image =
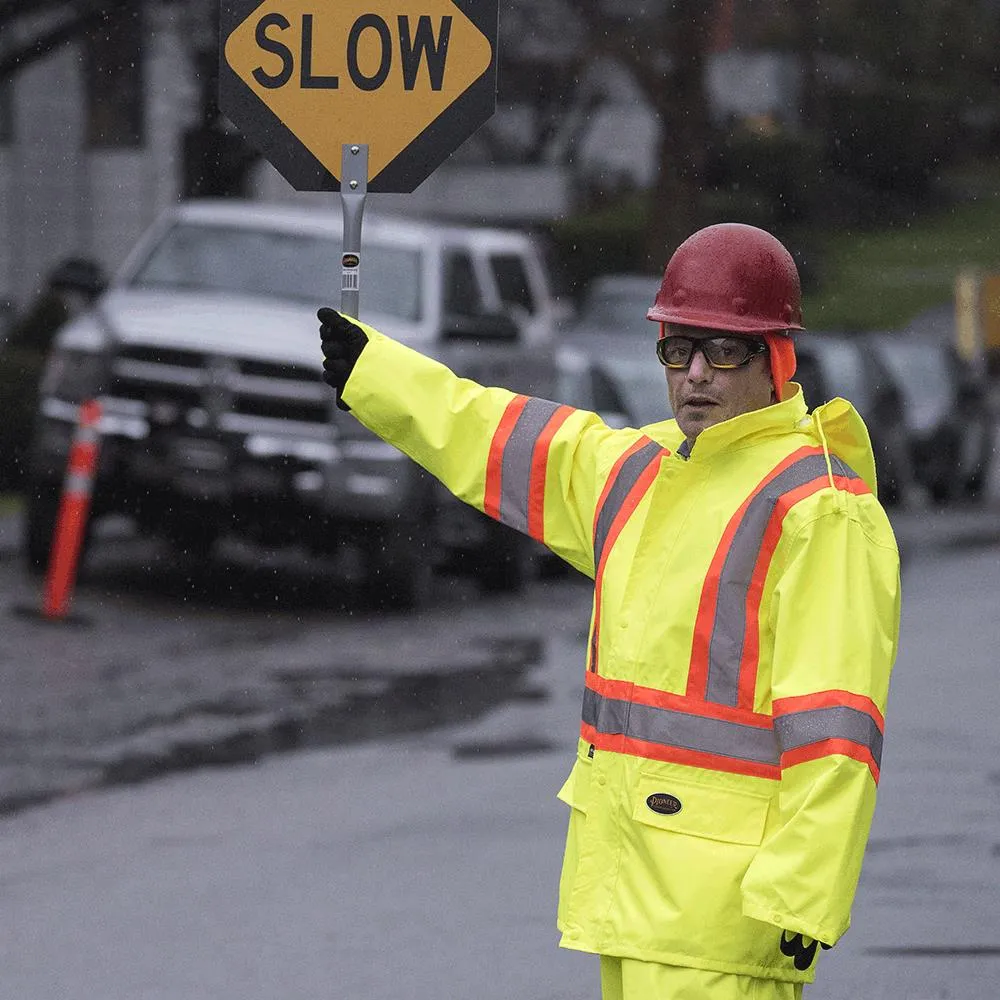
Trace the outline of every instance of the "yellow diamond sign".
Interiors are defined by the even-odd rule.
[[[363,0],[221,0],[220,104],[225,112],[274,165],[299,190],[337,190],[343,143],[368,144],[369,191],[410,191],[494,112],[497,0],[431,0],[379,2]]]

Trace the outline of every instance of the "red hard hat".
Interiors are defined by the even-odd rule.
[[[793,258],[780,241],[764,230],[746,224],[722,223],[698,230],[678,247],[667,264],[659,290],[646,318],[654,321],[756,334],[772,331],[801,330],[800,282]]]

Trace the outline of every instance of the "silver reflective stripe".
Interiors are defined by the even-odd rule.
[[[843,739],[865,747],[870,751],[876,764],[880,767],[883,739],[883,735],[874,719],[866,712],[846,706],[832,706],[789,713],[775,718],[775,729],[783,752],[829,739]]]
[[[646,468],[663,450],[657,443],[651,441],[628,457],[619,469],[616,478],[607,495],[595,521],[594,544],[595,568],[600,565],[603,556],[603,552],[613,522],[628,495]]]
[[[528,532],[528,506],[532,460],[538,437],[561,404],[534,397],[529,397],[518,418],[504,448],[501,469],[501,493],[499,503],[499,520],[521,532]]]
[[[604,735],[620,735],[656,744],[712,754],[757,763],[778,766],[780,758],[779,749],[772,729],[753,726],[603,696],[587,687],[584,692],[583,721]]]
[[[775,507],[781,496],[819,477],[828,475],[824,455],[810,455],[789,466],[762,489],[749,504],[732,539],[720,573],[714,621],[710,640],[706,699],[717,704],[736,706],[738,698],[739,671],[746,628],[747,601],[751,579],[764,538],[764,534]],[[837,458],[830,456],[834,474],[857,478],[853,472]]]
[[[91,474],[78,473],[71,473],[66,476],[63,489],[65,493],[70,493],[90,495],[92,491],[93,477]]]

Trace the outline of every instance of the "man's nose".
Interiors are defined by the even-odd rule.
[[[706,382],[711,380],[714,370],[708,363],[702,351],[697,349],[692,355],[688,371],[688,380],[695,382]]]

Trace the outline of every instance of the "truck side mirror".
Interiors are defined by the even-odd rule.
[[[50,286],[57,291],[75,292],[89,302],[93,301],[105,290],[107,283],[103,270],[96,262],[83,258],[68,258],[60,263],[54,270],[50,279]]]

